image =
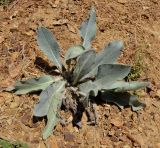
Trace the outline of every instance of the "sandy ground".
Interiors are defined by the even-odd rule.
[[[160,148],[160,0],[114,0],[54,0],[16,0],[6,7],[0,5],[0,138],[11,140],[11,141],[18,140],[26,142],[32,148],[49,146],[54,148],[58,147],[63,148],[130,148],[134,147],[149,148]],[[97,51],[102,49],[106,44],[114,39],[120,39],[124,41],[125,45],[125,49],[118,62],[130,64],[134,67],[137,63],[137,55],[142,69],[140,80],[149,80],[152,84],[152,88],[147,91],[143,90],[136,92],[139,96],[146,104],[146,108],[137,112],[133,112],[129,107],[121,110],[116,106],[107,104],[102,105],[98,105],[99,120],[98,125],[94,126],[86,125],[87,120],[85,114],[82,119],[83,126],[80,130],[70,124],[64,127],[58,124],[53,135],[48,140],[44,142],[41,137],[41,133],[44,127],[44,121],[34,121],[32,117],[33,108],[38,99],[37,94],[18,96],[2,91],[7,87],[14,83],[15,79],[28,78],[38,76],[46,72],[47,65],[44,63],[40,63],[37,57],[40,57],[47,61],[47,59],[39,50],[36,41],[36,30],[38,26],[43,25],[48,28],[53,32],[63,49],[62,55],[70,46],[80,44],[81,40],[78,34],[78,28],[83,20],[86,18],[91,5],[95,6],[97,14],[97,36],[92,45]],[[62,111],[66,118],[71,119],[71,113]],[[44,65],[43,70],[39,65]]]

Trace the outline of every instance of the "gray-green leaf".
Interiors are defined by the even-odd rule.
[[[80,30],[80,34],[83,39],[83,45],[85,48],[86,49],[90,49],[91,45],[91,41],[95,38],[96,32],[96,13],[94,8],[93,6],[90,12],[90,17],[86,20],[84,21],[80,27],[79,32]]]
[[[139,101],[138,98],[138,96],[132,95],[130,98],[129,104],[132,108],[133,111],[137,111],[145,107],[147,105],[145,104],[144,103]]]
[[[95,62],[94,67],[85,77],[87,78],[88,77],[93,77],[97,74],[98,66],[104,64],[113,64],[117,61],[117,57],[118,58],[120,54],[122,49],[123,49],[123,42],[118,40],[114,40],[116,41],[113,41],[106,46],[103,50],[98,53],[97,53]]]
[[[145,107],[145,104],[139,101],[137,96],[134,96],[126,92],[121,92],[113,93],[115,92],[110,92],[104,91],[106,92],[102,92],[101,95],[101,99],[104,101],[113,103],[120,107],[122,109],[126,106],[130,105],[131,106],[133,111],[136,111]]]
[[[106,83],[115,81],[120,80],[121,80],[126,77],[129,73],[131,68],[129,65],[115,64],[102,64],[104,65],[100,65],[98,68],[98,72],[96,77],[96,81],[99,82],[103,82],[105,81]]]
[[[83,54],[79,56],[75,69],[73,73],[73,85],[74,85],[79,81],[81,81],[84,76],[92,69],[94,64],[96,53],[94,50],[89,50],[83,53]]]
[[[39,27],[37,31],[37,41],[40,48],[48,57],[51,61],[53,61],[56,66],[57,66],[61,71],[62,67],[60,56],[60,48],[55,38],[51,32],[47,29],[43,27]]]
[[[17,81],[15,85],[13,90],[15,91],[15,94],[21,95],[19,94],[24,94],[36,91],[38,91],[46,89],[49,85],[58,80],[62,78],[58,77],[52,77],[47,75],[43,75],[45,76],[42,76],[38,78],[34,78],[22,81]]]
[[[104,80],[101,84],[99,83],[98,82],[99,89],[106,90],[114,90],[116,92],[123,92],[128,91],[135,90],[139,89],[144,88],[150,85],[150,83],[148,82],[142,82],[136,81],[128,82],[120,81],[105,83],[105,82]]]
[[[84,47],[80,45],[78,45],[76,46],[70,47],[66,53],[65,56],[65,62],[67,62],[69,60],[77,57],[84,52]]]
[[[79,90],[80,91],[86,95],[87,96],[88,95],[97,96],[98,92],[98,88],[97,85],[94,85],[96,84],[91,81],[86,81],[88,82],[83,83],[78,86]]]
[[[48,118],[47,124],[43,132],[43,138],[46,139],[51,135],[56,124],[58,120],[57,116],[57,112],[61,106],[63,94],[65,87],[65,81],[59,81],[57,82],[52,84],[45,90],[43,90],[40,96],[40,100],[38,104],[36,104],[34,111],[34,116],[42,117],[43,116],[47,115],[47,120]]]
[[[130,71],[131,67],[130,69],[130,66],[126,65],[116,64],[104,64],[102,65],[101,65],[98,67],[98,71],[95,82],[94,83],[100,88],[104,88],[102,87],[106,86],[104,87],[109,86],[115,82],[119,80],[121,80],[127,76]]]
[[[150,85],[150,83],[148,82],[141,82],[137,81],[127,82],[120,81],[122,82],[119,81],[118,83],[118,81],[113,85],[116,86],[114,91],[117,92],[122,92],[126,91],[135,90],[139,89],[144,88]]]

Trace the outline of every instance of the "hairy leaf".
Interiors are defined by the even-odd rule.
[[[88,82],[83,83],[78,86],[79,90],[79,91],[83,92],[86,96],[88,95],[97,96],[98,92],[98,88],[97,85],[94,85],[96,84],[91,81],[86,81]]]
[[[137,96],[134,96],[126,92],[116,92],[118,93],[109,92],[105,91],[107,92],[102,92],[101,95],[101,99],[104,101],[113,103],[120,107],[122,110],[125,106],[129,106],[129,105],[131,106],[133,111],[136,111],[145,107],[145,104],[141,102],[137,99]]]
[[[101,81],[101,83],[96,83],[97,86],[98,84],[99,90],[114,90],[116,92],[123,92],[133,90],[135,90],[147,87],[150,83],[148,82],[140,82],[136,81],[130,82],[118,81],[108,82],[108,83],[104,81]]]
[[[98,67],[98,72],[96,77],[96,81],[95,79],[94,83],[98,88],[99,90],[104,89],[106,90],[115,89],[115,87],[118,87],[114,84],[116,84],[118,80],[121,80],[127,76],[130,71],[130,66],[126,65],[116,64],[103,64]]]
[[[100,65],[103,64],[112,64],[116,62],[121,53],[121,49],[122,51],[124,44],[123,46],[123,42],[119,40],[115,40],[111,42],[102,50],[102,51],[97,54],[96,59],[96,64]]]
[[[139,81],[126,82],[120,81],[122,82],[117,82],[113,85],[116,86],[114,91],[117,92],[122,92],[126,91],[135,90],[139,89],[144,88],[150,85],[150,83],[148,82],[137,82]]]
[[[83,53],[83,54],[79,56],[75,69],[73,75],[73,85],[74,85],[79,81],[81,81],[84,76],[93,68],[94,63],[96,54],[94,50],[88,50],[88,51]]]
[[[68,49],[67,53],[65,55],[65,62],[67,62],[69,60],[77,57],[84,52],[84,47],[80,45],[76,46],[74,46]]]
[[[80,29],[80,34],[83,39],[83,45],[85,48],[86,49],[90,49],[91,45],[91,41],[95,38],[96,32],[96,13],[94,8],[93,6],[90,12],[90,17],[82,23],[82,26],[81,24],[79,31]]]
[[[39,27],[37,33],[37,41],[40,48],[48,57],[51,61],[53,61],[56,66],[61,70],[62,68],[62,66],[60,58],[60,48],[55,38],[51,32],[47,29],[43,27]]]
[[[60,92],[64,90],[65,81],[58,81],[50,85],[44,90],[41,92],[40,96],[39,103],[36,104],[34,110],[33,114],[35,115],[33,116],[41,117],[46,116],[49,110],[49,108],[51,104],[51,102],[57,100],[53,98],[58,94],[60,95]]]
[[[52,84],[45,90],[43,90],[40,96],[40,100],[38,104],[36,104],[34,111],[34,116],[42,117],[43,116],[47,115],[47,120],[48,118],[47,124],[43,132],[43,138],[45,139],[49,137],[52,133],[55,126],[58,120],[57,116],[57,112],[61,106],[63,93],[65,88],[65,81],[59,81],[57,82]]]
[[[83,104],[84,107],[88,107],[89,105],[89,99],[91,96],[96,97],[98,93],[98,88],[91,80],[80,84],[79,86],[78,84],[78,88],[81,94],[81,99],[80,100]]]
[[[100,65],[98,68],[98,72],[96,77],[96,81],[100,82],[105,81],[106,83],[111,82],[118,81],[116,80],[121,80],[127,76],[130,71],[131,67],[127,65],[115,64],[102,64],[104,65]]]
[[[119,56],[123,47],[123,42],[118,40],[114,40],[116,41],[113,41],[106,46],[103,50],[96,54],[96,58],[95,62],[94,67],[85,77],[86,78],[91,77],[93,77],[97,74],[98,66],[104,64],[114,64],[117,60],[117,59]]]
[[[43,75],[45,76],[42,76],[38,78],[34,78],[22,81],[17,81],[15,85],[13,90],[15,91],[15,94],[21,95],[19,94],[24,94],[28,93],[42,90],[46,89],[49,85],[56,81],[60,80],[62,78],[60,77],[52,77],[47,75]]]

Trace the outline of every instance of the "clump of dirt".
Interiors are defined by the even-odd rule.
[[[160,10],[159,12],[160,2],[157,0],[143,0],[139,1],[135,0],[118,0],[114,1],[106,0],[85,0],[81,1],[61,0],[50,0],[46,1],[40,0],[36,1],[32,0],[15,0],[8,7],[0,6],[0,69],[0,105],[1,109],[0,114],[0,138],[12,141],[18,140],[28,143],[29,147],[43,147],[47,146],[58,147],[106,147],[123,147],[127,148],[132,147],[159,147],[160,143],[160,84],[160,70],[159,66],[160,60],[160,43]],[[92,4],[95,6],[97,14],[97,26],[98,32],[93,46],[96,50],[100,50],[109,42],[114,39],[122,39],[125,44],[125,48],[119,60],[122,63],[130,64],[136,66],[136,62],[137,53],[141,54],[140,61],[143,68],[138,80],[148,80],[152,82],[152,87],[148,90],[137,91],[137,93],[146,104],[146,108],[137,112],[133,112],[129,107],[121,110],[116,106],[111,104],[98,105],[99,123],[94,126],[87,125],[87,117],[83,114],[82,121],[83,126],[81,130],[73,127],[71,123],[64,127],[59,124],[56,128],[53,135],[46,141],[42,141],[41,134],[45,124],[44,119],[40,121],[32,117],[32,113],[34,105],[38,100],[37,94],[29,95],[17,96],[13,94],[1,91],[13,84],[16,79],[28,78],[41,75],[47,72],[48,61],[46,56],[43,55],[38,48],[36,41],[36,31],[37,27],[42,25],[50,29],[55,35],[63,50],[63,54],[70,46],[79,44],[81,40],[77,29],[86,16]],[[44,68],[36,64],[37,57],[40,57],[47,61],[47,63],[43,62]],[[61,113],[70,121],[73,118],[69,112],[62,111]]]

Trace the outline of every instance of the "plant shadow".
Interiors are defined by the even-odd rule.
[[[48,74],[53,75],[59,75],[59,72],[55,71],[57,68],[56,66],[50,66],[49,63],[40,57],[36,57],[36,59],[34,63],[38,69],[39,69]]]

